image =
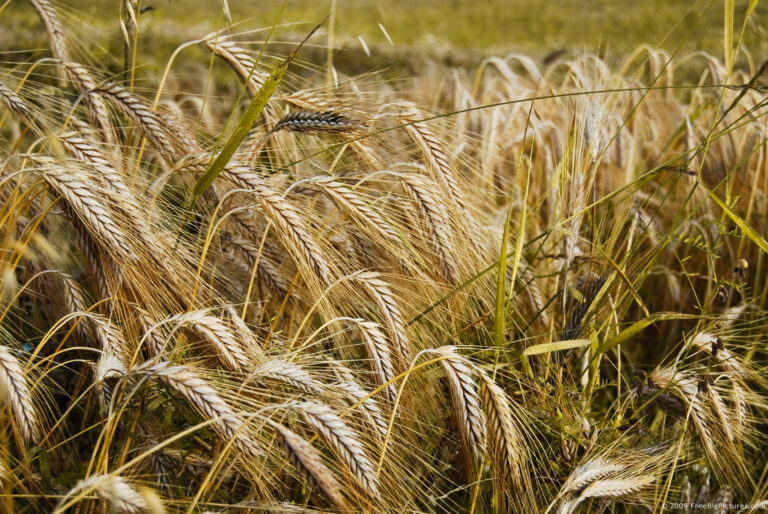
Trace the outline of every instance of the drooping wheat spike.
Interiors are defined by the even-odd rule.
[[[222,177],[227,179],[236,185],[253,193],[258,200],[266,216],[277,228],[277,234],[285,241],[287,248],[293,248],[298,252],[296,256],[299,262],[305,262],[320,280],[325,284],[329,284],[331,280],[331,275],[329,267],[318,244],[304,228],[304,223],[297,208],[283,198],[279,193],[268,186],[260,175],[249,168],[236,163],[230,162],[222,172]],[[176,169],[199,173],[205,171],[205,167],[210,157],[198,155],[186,159],[177,165]]]
[[[129,482],[120,476],[114,475],[94,475],[87,479],[79,481],[61,500],[58,506],[63,507],[71,497],[85,490],[89,490],[93,491],[103,500],[110,502],[115,512],[130,514],[140,514],[149,512],[149,506],[143,496],[137,492]]]
[[[140,371],[157,378],[190,402],[202,415],[213,422],[216,429],[224,440],[234,440],[234,444],[244,455],[248,459],[255,459],[263,454],[256,442],[243,427],[243,422],[239,419],[234,410],[206,381],[201,378],[192,370],[184,366],[162,362],[146,367],[139,367]]]
[[[412,359],[412,355],[406,332],[406,327],[400,309],[388,284],[381,279],[379,274],[374,272],[362,272],[355,275],[355,279],[361,284],[377,305],[388,329],[391,340],[401,360],[401,365],[408,366]]]
[[[286,245],[297,249],[299,253],[297,257],[306,262],[322,283],[327,284],[331,283],[331,273],[328,265],[318,244],[304,228],[304,224],[298,210],[278,193],[265,185],[262,185],[253,190],[261,205],[268,219],[275,224],[279,236],[286,240]]]
[[[85,297],[81,287],[73,278],[65,274],[61,274],[64,295],[64,303],[69,314],[80,313],[85,313],[87,309],[86,304]],[[80,337],[86,340],[91,337],[94,337],[92,323],[87,317],[83,316],[78,320],[73,320],[77,325],[76,329]]]
[[[76,159],[94,169],[105,183],[121,195],[121,199],[131,204],[131,206],[137,208],[137,202],[132,192],[125,183],[123,175],[112,167],[112,166],[102,153],[99,148],[76,132],[67,132],[57,135],[58,138],[67,152]]]
[[[17,94],[0,82],[0,98],[5,106],[12,112],[28,124],[34,124],[34,117],[32,111],[28,108],[26,104]]]
[[[448,215],[443,204],[437,200],[433,193],[434,189],[425,178],[414,175],[405,175],[402,185],[418,206],[438,257],[443,276],[452,284],[459,284],[459,272],[456,266],[457,258],[457,253],[451,237],[452,232],[448,220]]]
[[[159,328],[155,327],[150,314],[143,309],[137,308],[137,319],[141,332],[142,338],[145,338],[145,344],[151,357],[162,357],[168,344],[167,340],[163,336]]]
[[[714,387],[707,387],[706,397],[712,408],[717,418],[720,422],[718,425],[723,432],[730,443],[734,443],[735,439],[729,411],[719,393],[715,389]]]
[[[462,444],[468,458],[469,469],[473,470],[476,464],[485,452],[487,435],[486,430],[486,418],[483,412],[482,405],[471,370],[463,357],[456,353],[454,347],[446,346],[433,351],[439,355],[446,358],[440,361],[448,382],[457,423]]]
[[[92,185],[87,175],[83,170],[72,168],[63,168],[48,159],[36,158],[42,165],[37,172],[63,197],[97,240],[101,240],[113,252],[125,258],[133,259],[135,255],[126,235],[115,220]]]
[[[348,506],[343,494],[341,487],[331,470],[324,464],[320,455],[308,442],[284,426],[268,419],[268,424],[274,429],[282,442],[286,452],[296,468],[308,478],[310,482],[318,487],[328,499],[339,508],[344,509]]]
[[[326,176],[319,176],[312,179],[313,183],[318,184],[339,209],[343,210],[363,231],[371,229],[377,234],[383,236],[390,241],[400,244],[400,239],[397,233],[385,219],[356,193],[346,185],[332,177]]]
[[[746,377],[746,372],[738,357],[722,345],[722,339],[708,332],[700,332],[691,340],[691,345],[705,353],[710,355],[714,361],[718,363],[723,370],[729,373],[732,379],[741,380]]]
[[[61,62],[69,62],[69,52],[64,30],[60,23],[56,9],[48,0],[29,0],[30,4],[34,7],[45,27],[49,37],[52,52],[55,58]]]
[[[580,466],[572,471],[561,488],[560,495],[571,493],[579,490],[593,481],[622,471],[627,465],[616,462],[612,462],[602,458],[596,458]]]
[[[348,133],[360,130],[363,122],[332,111],[320,111],[322,112],[301,109],[291,112],[283,117],[270,129],[268,133],[273,133],[283,130],[289,130],[294,132],[307,133]]]
[[[734,431],[736,434],[736,439],[740,441],[744,440],[741,436],[746,428],[748,423],[748,410],[745,392],[741,385],[736,382],[732,382],[732,400],[734,405],[732,417],[735,421],[734,427]]]
[[[257,245],[246,239],[236,237],[227,241],[232,248],[242,255],[248,266],[247,273],[251,272],[253,266],[257,266],[257,273],[259,280],[264,286],[271,291],[279,298],[285,298],[289,293],[289,285],[287,281],[264,251],[260,253]],[[288,296],[290,300],[295,297],[295,292]]]
[[[203,41],[210,51],[228,63],[243,80],[247,80],[247,87],[248,91],[251,96],[256,96],[263,85],[268,76],[257,69],[255,60],[251,56],[249,52],[236,44],[235,42],[224,37],[217,33],[210,34],[203,38]]]
[[[378,496],[378,478],[373,464],[366,454],[358,437],[333,410],[322,404],[311,402],[304,402],[296,405],[301,411],[305,420],[322,438],[334,451],[352,473],[358,483],[368,495],[374,498]]]
[[[382,385],[388,382],[395,377],[395,368],[392,359],[390,346],[385,335],[381,330],[381,326],[377,323],[360,319],[356,321],[360,328],[362,336],[368,355],[371,360],[372,364],[378,384]],[[391,384],[383,390],[388,400],[394,401],[396,394],[394,384]]]
[[[101,96],[88,94],[98,86],[86,68],[80,64],[66,61],[62,63],[68,76],[79,92],[85,95],[85,100],[88,106],[90,117],[94,125],[101,130],[101,134],[105,142],[110,143],[114,142],[114,136],[112,130],[112,126],[106,104]]]
[[[655,369],[649,376],[652,382],[658,389],[665,390],[683,402],[685,409],[691,408],[691,418],[708,456],[712,458],[717,458],[718,453],[710,430],[708,413],[702,397],[698,392],[697,382],[689,372],[678,371],[671,367]],[[685,410],[681,413],[685,417]]]
[[[40,431],[40,425],[35,402],[32,396],[27,380],[27,376],[17,359],[5,345],[0,345],[0,379],[1,391],[5,401],[9,404],[14,417],[14,421],[22,437],[29,443],[33,443],[37,441]]]
[[[206,342],[210,344],[220,361],[228,369],[234,371],[251,368],[252,364],[242,347],[238,339],[232,331],[222,320],[203,311],[194,311],[171,318],[185,328],[190,329],[197,334],[203,337]]]
[[[256,336],[232,306],[227,306],[224,310],[224,314],[229,321],[235,334],[238,336],[245,347],[246,352],[253,356],[259,362],[263,361],[265,358],[262,348]]]
[[[74,213],[67,217],[74,220],[74,230],[78,246],[84,258],[100,299],[105,299],[113,297],[113,294],[106,267],[112,265],[108,256],[103,256],[103,254],[83,223],[78,219]]]
[[[424,121],[416,121],[423,118],[423,114],[411,102],[403,102],[397,105],[401,108],[397,116],[408,125],[404,127],[411,137],[419,146],[425,158],[426,164],[432,175],[444,186],[458,206],[463,210],[462,214],[468,215],[468,211],[464,193],[450,163],[450,159],[440,140]]]
[[[627,479],[597,480],[586,487],[580,496],[582,499],[599,497],[618,498],[624,497],[640,491],[652,484],[655,480],[654,476],[646,475],[648,476],[640,476]]]
[[[509,495],[509,499],[520,508],[533,508],[525,494],[531,490],[528,468],[526,464],[527,452],[525,442],[512,414],[508,397],[492,378],[484,373],[480,373],[482,397],[493,448],[491,455],[495,467],[498,471],[499,477],[495,483],[498,498],[503,499]]]
[[[311,91],[299,90],[281,98],[282,100],[295,107],[309,111],[322,112],[333,110],[338,110],[338,106],[329,101],[323,97]],[[350,147],[368,169],[380,169],[381,165],[381,159],[376,153],[373,146],[367,143],[367,141],[357,139],[358,131],[354,131],[347,135],[343,132],[338,134],[342,139],[347,140]],[[364,129],[366,125],[362,124],[359,129]]]
[[[146,101],[132,93],[128,90],[116,84],[104,84],[97,87],[92,93],[106,96],[125,114],[139,125],[150,143],[161,154],[174,161],[186,154],[197,146],[189,135],[179,126],[173,123],[167,118],[153,111]]]
[[[104,396],[101,397],[105,405],[109,404],[113,396],[112,384],[107,383],[107,379],[121,378],[127,375],[128,370],[124,360],[111,351],[105,349],[102,353],[96,365],[94,372],[94,381],[97,390]]]
[[[312,377],[308,371],[299,365],[283,359],[278,358],[274,358],[262,363],[254,369],[250,376],[256,379],[269,379],[284,383],[297,390],[312,394],[320,394],[325,388],[323,384]]]
[[[129,345],[122,332],[120,327],[112,320],[100,315],[91,315],[89,318],[92,322],[97,341],[101,348],[103,354],[113,356],[121,361],[124,368],[128,368],[133,355],[133,350]]]
[[[373,397],[368,397],[370,392],[365,390],[356,382],[350,379],[346,379],[338,383],[339,390],[351,396],[348,400],[351,403],[363,402],[357,407],[364,415],[373,429],[374,434],[380,443],[384,441],[388,428],[388,421],[378,403]]]

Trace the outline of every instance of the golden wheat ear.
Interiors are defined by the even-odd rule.
[[[318,452],[306,441],[286,427],[276,422],[268,420],[269,426],[273,428],[279,437],[286,452],[296,468],[306,476],[312,484],[316,485],[335,506],[341,509],[347,508],[347,502],[343,495],[342,488],[334,475],[323,462]]]

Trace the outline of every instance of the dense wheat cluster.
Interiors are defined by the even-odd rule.
[[[294,67],[270,96],[271,72],[292,47],[278,46],[278,59],[262,59],[261,44],[232,32],[204,34],[167,59],[167,74],[141,83],[87,63],[58,8],[45,0],[29,0],[51,42],[48,57],[5,65],[0,71],[0,336],[0,476],[3,509],[18,512],[555,512],[658,511],[671,502],[730,503],[760,508],[768,499],[766,343],[768,339],[768,199],[766,102],[760,67],[745,57],[734,67],[704,53],[673,56],[646,47],[612,66],[595,55],[566,55],[543,64],[521,55],[485,59],[473,70],[433,63],[403,88],[372,76],[343,76],[319,66]],[[173,77],[190,44],[209,54],[203,63],[241,87],[201,101],[204,86]],[[239,130],[248,130],[208,188],[198,186]],[[238,121],[248,105],[267,102],[248,126]],[[130,52],[134,12],[123,24]]]

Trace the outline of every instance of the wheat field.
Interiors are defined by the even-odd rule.
[[[768,142],[766,67],[748,48],[757,2],[718,5],[713,12],[723,23],[720,52],[665,50],[648,45],[611,57],[585,51],[557,52],[542,59],[517,53],[479,58],[469,67],[426,58],[406,81],[369,71],[354,74],[334,67],[334,44],[367,44],[361,37],[342,40],[335,15],[309,23],[264,24],[257,29],[231,21],[224,1],[222,30],[204,31],[143,63],[141,2],[120,1],[121,70],[93,59],[65,2],[8,0],[0,5],[0,27],[14,9],[34,15],[46,48],[27,54],[0,47],[0,337],[0,503],[4,512],[547,512],[748,512],[768,507],[768,316]]]

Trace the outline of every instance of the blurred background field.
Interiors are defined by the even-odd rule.
[[[482,56],[519,52],[541,60],[561,52],[591,52],[614,58],[625,56],[642,45],[684,54],[701,51],[723,58],[722,3],[709,0],[630,1],[626,0],[489,0],[483,1],[461,0],[380,1],[374,0],[288,0],[268,0],[254,1],[228,0],[232,23],[228,30],[237,33],[269,28],[279,19],[283,34],[302,32],[333,10],[335,14],[333,44],[336,54],[334,61],[340,71],[350,73],[387,69],[410,73],[422,63],[421,57],[438,58],[447,64],[474,66]],[[169,54],[181,43],[227,27],[220,0],[146,0],[140,4],[146,11],[141,18],[140,48],[146,57]],[[117,22],[121,1],[83,0],[56,2],[79,32],[77,41],[99,62],[107,61],[112,69],[119,72],[122,38]],[[26,60],[31,57],[29,49],[36,48],[41,56],[47,52],[46,36],[32,9],[21,0],[8,0],[1,18],[0,47],[5,60]],[[768,49],[768,41],[760,22],[768,13],[768,5],[759,5],[744,35],[743,47],[759,57]],[[736,25],[740,27],[747,0],[736,1]],[[146,59],[142,64],[146,73],[160,65],[158,59]],[[326,49],[317,49],[309,58],[323,60]],[[254,40],[264,38],[264,31],[255,33]]]

